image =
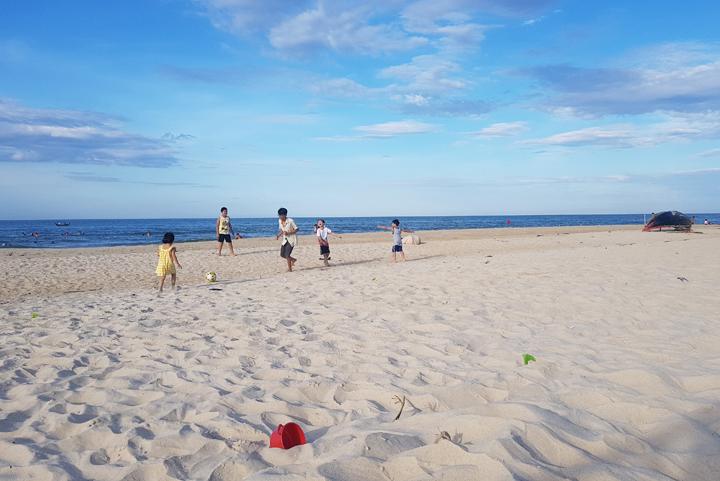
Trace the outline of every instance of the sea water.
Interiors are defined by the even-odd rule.
[[[0,221],[0,247],[52,248],[91,247],[154,244],[159,243],[164,232],[174,232],[176,242],[215,240],[215,218],[197,218],[187,219],[177,218],[173,219],[72,219]],[[450,229],[541,227],[613,225],[643,225],[645,219],[649,219],[650,214],[605,214],[601,215],[456,216],[414,216],[401,218],[403,228],[420,231]],[[326,222],[331,229],[339,233],[377,232],[377,225],[389,225],[393,217],[326,217]],[[245,237],[261,237],[274,236],[277,231],[277,218],[233,218],[232,223],[235,232]],[[316,218],[294,217],[301,234],[311,234]],[[720,223],[720,214],[695,213],[696,221],[701,224],[706,217],[714,224]],[[56,222],[69,223],[69,226],[57,226]]]

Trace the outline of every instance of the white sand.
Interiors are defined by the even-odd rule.
[[[720,229],[702,228],[703,234],[640,233],[635,229],[563,229],[478,231],[424,234],[427,245],[405,246],[410,262],[388,265],[389,236],[349,236],[331,246],[336,267],[321,269],[316,246],[304,238],[297,273],[285,274],[274,242],[259,240],[240,243],[240,256],[216,258],[211,243],[179,245],[181,291],[157,298],[152,290],[155,247],[59,251],[0,251],[0,480],[369,480],[719,480],[720,466]],[[268,449],[268,436],[277,424],[295,420],[306,429],[310,443],[290,450]],[[205,270],[217,270],[221,281],[211,288],[200,281]],[[398,421],[394,396],[410,400]],[[538,361],[523,367],[522,353],[532,353]]]

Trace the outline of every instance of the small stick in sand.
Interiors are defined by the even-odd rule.
[[[399,404],[400,405],[400,409],[398,413],[394,419],[394,421],[397,421],[400,417],[402,413],[405,406],[406,401],[406,397],[404,395],[401,399],[399,395],[394,395],[393,398],[395,404]]]

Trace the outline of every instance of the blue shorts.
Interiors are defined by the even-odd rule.
[[[393,245],[392,248],[392,252],[394,253],[399,252],[403,252],[403,246],[401,245]]]

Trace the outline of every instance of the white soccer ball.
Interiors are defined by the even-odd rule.
[[[212,282],[210,283],[216,282],[217,278],[217,276],[215,272],[207,272],[205,276],[208,282]]]

